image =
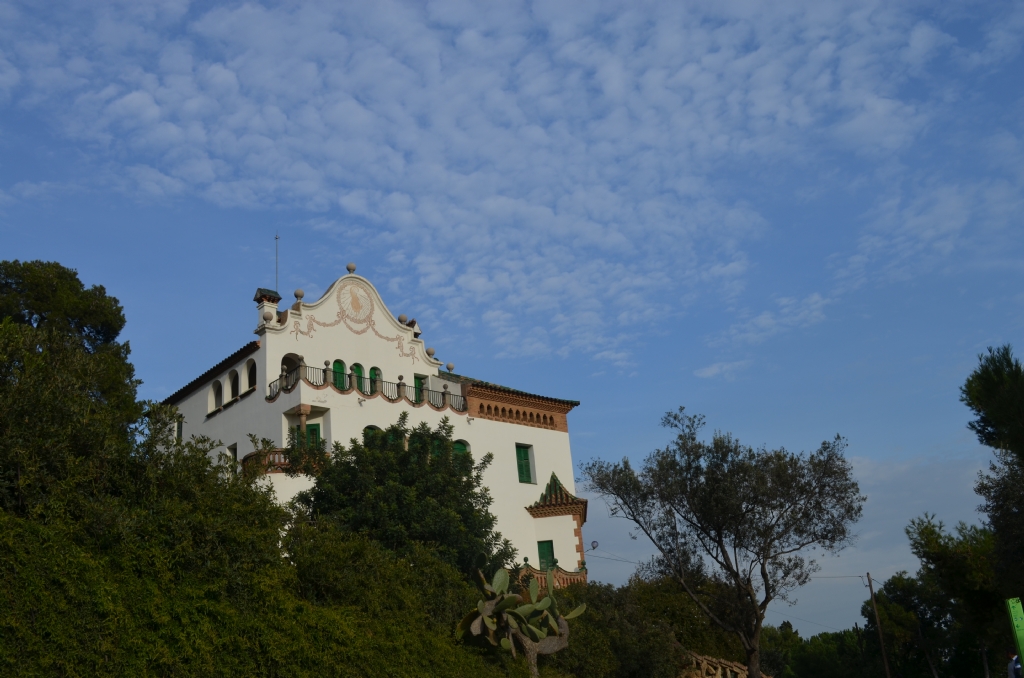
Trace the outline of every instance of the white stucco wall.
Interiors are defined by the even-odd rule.
[[[436,378],[441,363],[425,354],[426,345],[390,314],[374,288],[362,278],[352,275],[339,279],[318,302],[302,306],[301,312],[290,311],[285,325],[274,323],[258,328],[260,346],[254,355],[241,357],[177,404],[184,419],[184,436],[207,435],[226,446],[237,445],[240,460],[252,450],[247,434],[271,439],[280,447],[286,443],[288,427],[299,424],[298,405],[310,405],[307,423],[318,423],[328,444],[361,438],[363,428],[371,424],[383,428],[395,422],[402,411],[409,411],[411,426],[422,421],[435,428],[446,415],[454,426],[453,439],[467,441],[475,461],[490,451],[495,459],[484,475],[484,484],[490,491],[499,529],[533,565],[538,565],[537,541],[552,540],[560,566],[571,571],[577,566],[575,523],[570,515],[535,519],[524,509],[538,500],[553,472],[569,492],[575,493],[569,434],[555,430],[477,418],[448,409],[438,412],[425,403],[413,405],[355,393],[342,394],[330,387],[318,389],[300,381],[293,391],[279,394],[275,401],[267,403],[268,385],[279,376],[282,359],[289,354],[302,356],[306,365],[320,369],[337,359],[344,360],[348,372],[354,363],[361,363],[367,376],[371,367],[379,367],[385,381],[397,382],[400,374],[411,388],[415,374],[427,376],[433,391],[447,383],[450,392],[460,393],[459,385]],[[209,396],[212,380],[221,380],[226,402],[230,393],[227,376],[233,368],[239,371],[243,392],[246,386],[245,362],[253,358],[257,366],[257,389],[209,418]],[[268,477],[282,503],[312,484],[310,480],[272,473]],[[519,483],[515,449],[517,443],[533,446],[535,483]],[[360,310],[353,316],[351,308],[353,287]]]

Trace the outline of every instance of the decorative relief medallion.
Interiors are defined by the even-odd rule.
[[[366,323],[373,314],[374,308],[372,297],[364,287],[354,282],[341,285],[337,295],[339,307],[346,318],[355,323]]]
[[[395,344],[400,356],[411,358],[413,363],[418,361],[413,348],[405,346],[405,338],[400,334],[393,337],[384,336],[376,329],[374,316],[375,308],[372,291],[358,280],[344,280],[338,287],[334,296],[339,310],[332,322],[321,322],[312,314],[306,315],[306,326],[304,330],[299,320],[294,320],[292,332],[298,341],[299,335],[311,337],[318,327],[333,327],[343,323],[353,334],[363,334],[370,330],[379,338]]]

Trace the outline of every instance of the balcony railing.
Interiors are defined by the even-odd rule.
[[[299,365],[269,384],[267,400],[273,400],[282,392],[291,392],[301,380],[312,386],[319,388],[328,384],[341,392],[357,392],[370,396],[379,395],[388,401],[395,402],[404,399],[413,404],[418,404],[425,401],[437,408],[443,408],[447,405],[456,411],[463,412],[467,411],[466,401],[463,396],[444,391],[436,391],[402,382],[395,383],[351,374],[334,373],[330,368],[317,368],[304,365]]]

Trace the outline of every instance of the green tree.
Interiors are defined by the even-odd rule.
[[[134,401],[135,380],[125,352],[90,343],[71,325],[55,321],[52,313],[45,322],[0,321],[0,582],[0,675],[227,676],[489,676],[508,675],[502,668],[452,641],[451,628],[464,603],[457,573],[422,547],[412,544],[402,558],[378,545],[340,542],[329,531],[314,534],[277,504],[266,485],[248,474],[237,474],[211,454],[220,444],[202,437],[180,442],[173,437],[174,409]]]
[[[743,645],[750,678],[760,678],[760,637],[767,607],[774,599],[790,600],[794,589],[806,583],[818,566],[800,553],[812,547],[836,553],[852,541],[851,525],[861,516],[863,499],[843,453],[845,442],[838,436],[809,455],[744,446],[729,435],[716,432],[709,444],[697,439],[704,418],[686,415],[683,408],[664,417],[662,424],[677,431],[676,439],[665,448],[649,454],[638,474],[626,458],[620,463],[593,461],[581,467],[589,488],[607,498],[614,514],[627,518],[652,541],[659,553],[658,563],[665,575],[672,576],[709,618],[726,631],[734,633]]]
[[[870,634],[863,628],[856,625],[844,631],[820,633],[807,639],[797,648],[792,648],[790,666],[796,678],[877,678],[884,675],[881,661],[877,646],[877,634]],[[875,638],[875,646],[870,645],[870,638]]]
[[[470,454],[453,451],[451,423],[445,417],[435,430],[423,423],[410,428],[408,412],[403,412],[396,423],[384,430],[366,429],[362,441],[353,439],[347,447],[336,441],[329,455],[322,440],[311,444],[292,431],[285,455],[290,463],[288,472],[316,475],[316,486],[298,496],[296,502],[314,522],[329,521],[347,531],[362,534],[403,555],[415,544],[428,544],[440,558],[468,576],[481,564],[489,573],[513,563],[515,551],[510,542],[495,530],[496,519],[489,509],[492,500],[481,476],[494,457],[488,453],[476,464]]]
[[[987,446],[1012,452],[1020,461],[1024,461],[1024,366],[1013,355],[1011,346],[1007,344],[996,349],[989,347],[987,354],[979,354],[979,366],[973,371],[961,388],[961,399],[974,413],[977,417],[967,425],[977,435],[980,442]]]
[[[975,490],[984,498],[982,507],[994,536],[994,569],[1003,593],[1015,595],[1024,587],[1024,569],[1020,565],[1024,560],[1024,522],[1019,517],[1024,514],[1024,498],[1020,489],[1024,484],[1024,366],[1014,356],[1008,344],[979,355],[979,364],[961,387],[961,399],[977,417],[967,425],[977,434],[979,442],[995,449],[995,458],[990,464],[989,472],[980,476]]]
[[[25,262],[15,261],[0,261],[0,318],[9,317],[15,322],[38,328],[51,327],[81,338],[90,352],[114,343],[126,323],[118,299],[107,295],[104,287],[95,285],[86,289],[74,271],[55,262],[32,261]]]
[[[922,563],[917,578],[938,592],[938,597],[947,603],[949,616],[955,620],[960,639],[947,641],[948,646],[961,643],[978,648],[978,660],[986,677],[990,675],[989,658],[1000,659],[1002,646],[1013,641],[1006,634],[1003,597],[996,572],[996,553],[995,534],[991,528],[983,526],[970,526],[962,522],[957,525],[953,533],[946,532],[943,524],[927,514],[912,521],[907,529],[912,551]]]

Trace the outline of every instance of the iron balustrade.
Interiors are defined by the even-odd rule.
[[[315,387],[321,387],[330,382],[338,391],[350,391],[354,382],[359,392],[370,396],[379,392],[385,399],[394,402],[404,397],[417,404],[425,400],[435,407],[443,408],[446,404],[456,411],[465,412],[467,408],[465,397],[445,391],[435,391],[423,387],[417,388],[404,382],[398,383],[334,372],[329,368],[318,368],[300,364],[269,384],[268,399],[273,400],[281,391],[290,392],[301,380]]]

